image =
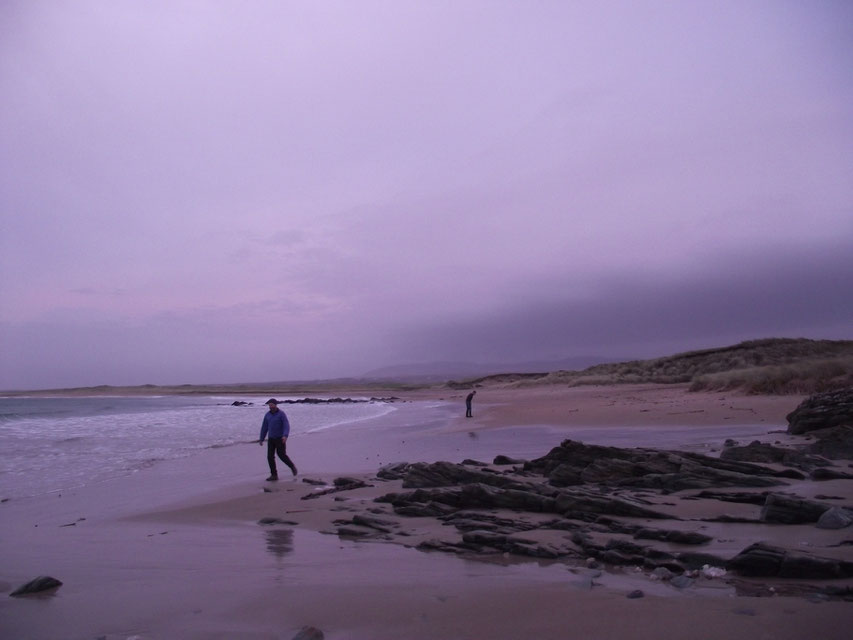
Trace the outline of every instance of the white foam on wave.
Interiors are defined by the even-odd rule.
[[[0,484],[3,488],[2,497],[16,497],[38,494],[105,480],[133,472],[159,461],[186,457],[207,449],[231,446],[258,439],[265,407],[232,407],[230,397],[219,403],[219,397],[186,398],[186,403],[141,400],[122,407],[100,404],[86,415],[47,415],[41,405],[19,414],[16,419],[0,424]],[[302,404],[282,405],[291,422],[291,435],[297,435],[329,430],[381,417],[396,409],[387,403],[367,402],[359,403]],[[48,440],[53,446],[43,446]]]

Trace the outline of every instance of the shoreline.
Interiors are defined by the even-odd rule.
[[[410,548],[431,537],[446,537],[451,529],[430,518],[404,518],[405,534],[388,541],[361,541],[337,534],[338,521],[378,509],[377,517],[393,517],[387,506],[373,501],[381,494],[401,491],[400,481],[380,481],[374,476],[381,463],[394,462],[393,455],[423,452],[429,461],[489,451],[512,455],[522,446],[543,456],[566,435],[582,431],[609,442],[618,437],[641,442],[670,435],[675,448],[683,435],[707,433],[713,445],[696,442],[699,450],[721,445],[710,421],[730,417],[715,426],[764,434],[761,438],[783,440],[784,416],[800,399],[707,394],[702,396],[644,386],[640,389],[603,387],[532,392],[528,389],[479,389],[472,419],[464,419],[464,393],[448,390],[418,396],[437,405],[433,413],[421,414],[418,403],[403,403],[390,415],[344,433],[293,434],[293,456],[306,478],[325,483],[316,487],[300,481],[263,482],[264,459],[258,445],[206,450],[188,459],[167,461],[105,484],[1,504],[0,539],[7,555],[0,583],[4,592],[41,573],[53,574],[65,583],[52,597],[0,598],[0,632],[11,637],[51,638],[62,628],[64,638],[156,638],[291,638],[304,624],[321,628],[328,640],[351,638],[515,638],[527,635],[548,638],[617,637],[642,639],[693,633],[700,627],[704,638],[750,639],[771,632],[775,638],[800,638],[815,632],[831,639],[846,637],[851,604],[781,596],[762,598],[737,596],[720,581],[708,580],[685,592],[625,568],[594,574],[582,566],[502,555],[484,562]],[[328,490],[345,466],[356,470],[355,477],[373,485],[302,500],[304,496]],[[797,545],[806,536],[813,546],[825,544],[830,538],[808,526],[797,526],[783,535]],[[849,480],[811,483],[813,491],[851,497]],[[732,542],[714,543],[716,548],[734,549],[755,533],[743,524]],[[751,505],[730,505],[732,514],[750,513]],[[670,509],[690,518],[689,502]],[[639,588],[646,597],[631,601],[625,595]],[[765,532],[778,537],[784,529],[763,527]],[[259,519],[276,517],[280,522],[261,526]]]

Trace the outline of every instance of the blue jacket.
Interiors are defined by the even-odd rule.
[[[269,438],[280,438],[289,436],[290,425],[286,415],[280,408],[275,413],[267,412],[263,419],[259,440],[262,442],[269,433]]]

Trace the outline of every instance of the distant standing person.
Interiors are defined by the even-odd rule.
[[[271,475],[265,480],[270,481],[277,481],[278,477],[275,458],[276,454],[290,469],[295,478],[298,470],[286,453],[286,442],[289,435],[290,426],[286,414],[277,407],[278,403],[277,399],[270,399],[266,403],[270,410],[264,416],[260,433],[259,443],[262,447],[264,439],[268,436],[267,457]]]
[[[476,393],[476,390],[474,390],[468,394],[465,400],[466,406],[466,417],[472,417],[472,404],[473,398]]]

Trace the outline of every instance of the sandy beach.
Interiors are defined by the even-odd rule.
[[[749,597],[728,578],[700,576],[684,590],[636,568],[498,553],[481,557],[415,549],[422,542],[461,535],[434,517],[401,517],[377,497],[403,492],[402,481],[376,478],[378,468],[395,462],[480,460],[489,463],[498,454],[529,460],[544,455],[566,438],[606,446],[675,449],[716,455],[726,440],[788,443],[785,417],[803,398],[788,396],[744,396],[731,393],[687,393],[683,386],[638,385],[621,387],[577,387],[485,388],[477,391],[473,418],[464,418],[464,392],[446,390],[400,394],[396,412],[342,432],[327,431],[301,436],[295,424],[289,449],[300,470],[299,479],[266,484],[263,449],[251,444],[208,450],[188,458],[159,463],[132,475],[60,493],[7,501],[0,505],[3,558],[0,588],[4,594],[37,575],[53,575],[65,584],[49,595],[0,599],[0,635],[5,638],[291,638],[304,626],[315,626],[331,640],[371,638],[648,638],[698,636],[705,638],[847,638],[853,612],[849,601],[786,594],[785,580],[771,582],[763,597]],[[821,556],[853,561],[850,529],[822,530],[808,524],[777,526],[699,521],[714,504],[680,499],[688,492],[647,496],[650,505],[671,515],[676,529],[704,532],[712,538],[706,550],[729,558],[756,540],[799,547]],[[819,482],[790,480],[784,490],[806,498],[830,495],[844,506],[853,503],[853,480]],[[369,515],[394,523],[383,536],[364,538],[340,532],[357,515]],[[531,536],[541,544],[569,544],[567,530],[538,530]],[[725,503],[725,514],[747,518],[758,512],[756,505]],[[356,488],[335,490],[336,477],[364,483]],[[546,516],[524,514],[533,521]]]

